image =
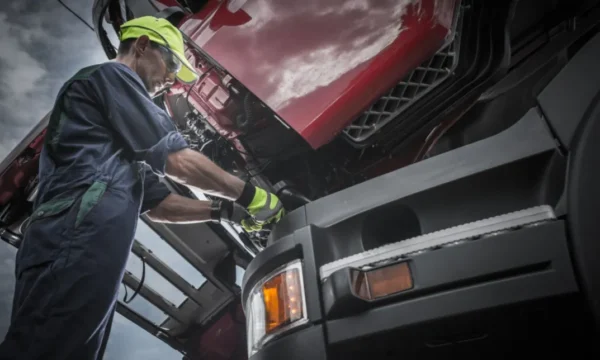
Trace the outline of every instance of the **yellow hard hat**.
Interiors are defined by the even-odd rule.
[[[198,79],[198,75],[195,71],[194,67],[189,63],[185,56],[184,49],[184,44],[182,35],[179,30],[168,21],[168,20],[151,16],[146,16],[133,19],[121,25],[120,41],[131,39],[136,39],[143,35],[148,36],[151,41],[166,46],[180,61],[183,65],[176,75],[179,80],[187,84],[192,84]]]

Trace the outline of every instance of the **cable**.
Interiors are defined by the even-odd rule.
[[[95,32],[95,29],[86,21],[68,6],[61,1],[63,0],[57,0],[61,5],[75,16],[92,31]]]
[[[161,10],[156,6],[152,0],[148,0],[148,2],[157,12]]]
[[[125,294],[123,300],[124,304],[128,304],[136,297],[143,286],[145,279],[145,274],[146,266],[145,257],[141,257],[142,265],[143,265],[142,270],[142,275],[140,281],[131,298],[127,300],[128,293],[127,288],[124,284],[125,288]]]

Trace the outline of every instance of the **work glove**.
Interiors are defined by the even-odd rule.
[[[280,221],[285,212],[283,205],[277,196],[263,189],[247,183],[241,196],[236,202],[244,207],[252,217],[250,218],[243,219],[241,224],[247,232],[255,231],[260,231],[266,224],[274,224]]]
[[[238,204],[234,202],[226,200],[213,200],[211,204],[211,219],[215,222],[223,222],[232,223],[236,224],[241,225],[246,221],[251,220],[252,216],[250,214],[245,208]]]

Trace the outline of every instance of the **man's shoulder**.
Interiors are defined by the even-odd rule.
[[[118,62],[114,61],[108,61],[106,62],[92,65],[84,67],[77,71],[73,77],[74,80],[83,79],[88,79],[95,75],[114,75],[131,76],[134,74],[128,66]]]
[[[127,89],[135,89],[134,92],[139,93],[143,93],[144,89],[144,84],[137,74],[127,65],[114,61],[109,61],[85,67],[79,70],[70,80],[72,82],[83,82],[82,87],[92,86],[96,92],[114,91],[117,89],[120,91],[127,91]]]

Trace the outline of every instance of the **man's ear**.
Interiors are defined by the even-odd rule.
[[[150,40],[148,36],[147,35],[143,35],[136,39],[134,46],[135,56],[138,57],[143,55],[143,54],[149,46],[150,44]]]

